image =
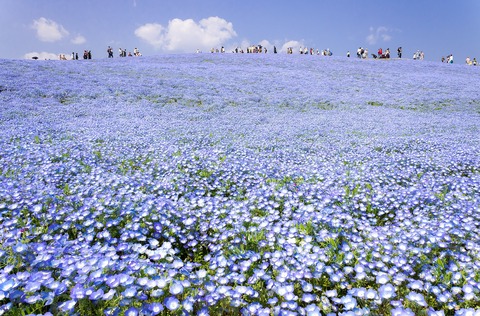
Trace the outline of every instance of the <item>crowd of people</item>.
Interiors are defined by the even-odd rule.
[[[268,48],[261,45],[251,45],[246,48],[246,50],[240,47],[236,47],[236,48],[232,50],[232,53],[248,53],[255,54],[268,53]],[[334,54],[328,48],[320,51],[319,49],[310,48],[306,47],[299,47],[299,54],[310,55],[314,55],[331,56]],[[220,49],[216,48],[211,48],[210,53],[225,53],[226,51],[223,45]],[[287,54],[293,54],[293,47],[289,47],[285,50]],[[276,54],[278,53],[277,47],[273,45],[273,53]],[[201,50],[197,49],[195,53],[201,53]]]
[[[422,51],[417,50],[414,54],[413,56],[413,60],[423,60],[424,58],[424,52]]]
[[[69,60],[67,59],[74,60],[78,60],[79,58],[78,52],[72,52],[72,53],[68,59],[66,54],[60,54],[59,57],[60,60]],[[83,55],[83,59],[92,59],[92,54],[90,50],[84,50]]]
[[[477,66],[478,64],[476,58],[470,59],[470,57],[467,57],[466,60],[466,64],[469,65]]]
[[[260,54],[269,52],[266,46],[259,45],[249,45],[245,51],[242,47],[237,47],[232,50],[232,53],[241,53]],[[322,50],[300,46],[299,50],[299,54],[306,55],[311,55],[332,56],[333,54],[331,50],[327,48]],[[390,59],[392,56],[389,48],[385,49],[379,48],[376,54],[371,54],[372,59]],[[118,48],[118,53],[119,57],[136,56],[142,56],[138,48],[134,48],[133,53],[131,52],[127,53],[127,49]],[[369,58],[369,53],[367,48],[359,47],[356,52],[357,58],[364,59]],[[64,53],[59,55],[60,60],[79,60],[79,54],[74,52],[73,51],[69,59]],[[426,57],[423,51],[417,50],[413,55],[413,60],[422,60]],[[446,57],[442,57],[441,62],[451,64],[454,62],[453,54],[450,54]],[[471,59],[468,56],[464,62],[468,65],[477,66],[478,64],[476,58]],[[210,53],[225,53],[226,51],[224,45],[220,48],[211,48]],[[83,55],[83,59],[92,59],[92,54],[90,50],[84,50]],[[113,48],[108,45],[107,52],[108,58],[113,58],[114,56]],[[397,58],[402,58],[403,48],[398,46],[397,51]],[[289,46],[286,50],[286,54],[294,54],[294,48]],[[277,55],[277,47],[273,45],[273,53]],[[347,51],[347,57],[350,57],[350,51]],[[201,53],[201,51],[197,49],[196,53]],[[31,57],[34,59],[38,59],[38,57]]]
[[[448,55],[445,59],[445,57],[442,57],[441,61],[443,62],[441,63],[453,63],[454,57],[453,59],[453,54]]]
[[[329,48],[321,50],[312,48],[304,47],[300,47],[298,53],[304,55],[311,55],[332,56],[333,53]],[[232,53],[266,53],[268,52],[267,48],[260,45],[254,45],[246,47],[248,48],[244,51],[242,48],[238,47],[232,50]],[[385,49],[379,48],[376,54],[371,54],[372,59],[389,59],[393,57],[389,48]],[[365,59],[369,58],[369,53],[368,49],[363,47],[359,47],[356,53],[357,57],[361,59]],[[413,55],[413,60],[424,60],[425,55],[423,51],[417,50]],[[211,48],[210,53],[225,53],[226,51],[223,46],[220,48]],[[398,47],[396,52],[397,54],[397,58],[401,59],[403,55],[403,47]],[[294,54],[294,47],[286,47],[286,54]],[[273,46],[273,53],[276,54],[277,50],[276,46]],[[476,59],[475,62],[473,61],[467,61],[467,64],[476,64]],[[197,49],[195,53],[201,53],[201,50]],[[350,57],[350,51],[347,52],[347,57]],[[450,56],[451,60],[453,61],[453,56]],[[446,60],[442,59],[443,63]]]
[[[327,48],[322,50],[305,47],[300,47],[297,53],[304,55],[311,55],[332,56],[333,54],[331,50]],[[250,45],[245,50],[240,47],[233,48],[232,53],[267,53],[268,49],[261,45]],[[379,48],[376,54],[371,54],[372,59],[388,59],[392,58],[392,54],[389,48],[385,49]],[[356,53],[357,57],[361,59],[365,59],[369,58],[369,52],[367,48],[359,47]],[[425,56],[424,52],[418,49],[413,55],[413,60],[424,60]],[[446,57],[442,57],[442,63],[453,63],[453,55],[451,54]],[[211,48],[210,53],[225,53],[226,51],[223,46],[220,48]],[[478,64],[476,58],[471,59],[467,56],[466,63],[468,65],[472,65],[477,66]],[[398,47],[396,51],[398,59],[401,59],[403,55],[403,47]],[[286,47],[286,54],[294,54],[294,47]],[[277,50],[276,46],[273,46],[273,53],[277,54]],[[351,57],[350,51],[347,51],[347,57]],[[202,53],[198,48],[195,53]]]
[[[267,53],[268,49],[267,48],[262,46],[263,45],[252,45],[247,47],[245,51],[240,47],[234,47],[236,48],[232,50],[232,53],[256,53],[254,54],[263,53]],[[226,51],[223,45],[220,49],[212,47],[210,50],[211,53],[225,53]],[[198,49],[197,48],[196,53],[200,53],[202,52]],[[276,47],[274,47],[274,53],[277,53]]]
[[[381,47],[377,50],[377,54],[371,54],[372,58],[377,59],[390,59],[391,55],[390,48],[385,49],[384,51]],[[367,59],[368,57],[368,50],[367,48],[359,47],[357,50],[357,57],[363,59]],[[397,51],[397,56],[398,58],[402,58],[403,48],[398,46]],[[350,57],[350,53],[349,50],[347,53],[347,57]]]
[[[119,56],[120,57],[125,57],[129,56],[130,57],[135,56],[137,57],[142,56],[142,55],[138,49],[139,48],[134,48],[133,56],[131,52],[130,51],[127,56],[127,50],[127,49],[118,48]],[[114,57],[113,48],[109,46],[108,46],[107,50],[108,58],[112,58]]]
[[[453,64],[454,60],[453,54],[450,54],[446,57],[442,57],[441,62],[444,63]],[[470,59],[470,57],[467,57],[465,61],[466,64],[472,66],[477,66],[478,64],[476,58]]]
[[[368,50],[367,48],[359,47],[357,50],[357,58],[363,59],[367,59],[368,57]],[[349,56],[349,52],[347,52],[347,56]]]
[[[127,55],[127,50],[125,49],[119,48],[119,57],[136,56],[138,57],[142,55],[138,49],[139,48],[134,48],[133,53],[131,52],[130,51]],[[63,54],[58,55],[59,59],[62,60],[78,60],[79,58],[79,54],[73,51],[71,55],[68,59],[67,55]],[[84,50],[83,55],[83,59],[92,59],[92,55],[91,50]],[[109,46],[108,46],[107,50],[107,54],[108,58],[112,58],[114,57],[113,48]],[[36,58],[32,58],[34,59],[38,59],[38,57]]]

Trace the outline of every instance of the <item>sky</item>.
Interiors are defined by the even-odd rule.
[[[66,54],[69,59],[73,51],[82,56],[84,50],[91,50],[93,58],[107,58],[107,47],[112,46],[116,58],[120,47],[132,53],[136,47],[143,56],[180,53],[209,52],[211,48],[225,47],[228,53],[238,46],[244,49],[250,45],[262,45],[272,50],[275,45],[279,52],[285,52],[286,47],[293,47],[296,54],[301,46],[320,50],[330,49],[334,55],[345,56],[348,50],[354,55],[360,46],[368,49],[370,53],[376,53],[379,48],[389,48],[395,56],[397,47],[403,47],[403,58],[411,58],[416,50],[424,51],[426,60],[440,61],[441,57],[453,54],[456,62],[464,62],[465,58],[480,58],[480,0],[458,0],[449,2],[436,0],[295,0],[80,0],[0,0],[0,59],[29,59],[36,56],[42,59],[58,59],[58,54]]]

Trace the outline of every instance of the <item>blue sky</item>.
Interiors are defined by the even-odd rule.
[[[373,54],[379,48],[389,48],[394,52],[398,46],[404,47],[404,57],[411,58],[416,49],[424,51],[426,60],[439,60],[443,56],[453,53],[457,62],[463,62],[467,56],[480,58],[480,0],[463,0],[447,2],[435,0],[361,0],[311,0],[307,1],[275,0],[84,0],[80,1],[58,0],[0,0],[0,58],[29,58],[34,55],[53,58],[59,54],[82,53],[84,49],[92,50],[93,58],[107,58],[106,47],[112,46],[117,57],[118,48],[125,48],[131,53],[136,46],[145,55],[195,52],[196,48],[206,53],[211,48],[224,46],[229,51],[237,46],[245,48],[250,44],[261,44],[271,48],[274,44],[280,50],[284,47],[310,47],[321,50],[329,48],[336,55],[345,55],[347,51],[353,52],[360,46],[368,48]]]

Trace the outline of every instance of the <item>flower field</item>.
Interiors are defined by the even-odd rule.
[[[480,68],[409,60],[364,60],[295,55],[199,54],[81,61],[0,60],[0,315],[447,315],[480,315],[480,72]]]

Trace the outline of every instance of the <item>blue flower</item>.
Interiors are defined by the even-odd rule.
[[[410,309],[409,308],[405,309],[401,308],[402,307],[398,307],[394,309],[393,308],[391,312],[392,316],[415,316],[414,312]]]
[[[427,306],[427,304],[424,297],[421,293],[415,292],[411,291],[413,292],[409,292],[409,293],[406,297],[406,299],[416,303],[421,306]]]
[[[177,310],[180,306],[180,304],[179,300],[174,297],[168,297],[165,301],[164,303],[165,307],[171,311]]]
[[[138,310],[134,307],[132,307],[128,308],[125,312],[125,316],[135,316],[139,315],[139,314]]]
[[[0,61],[0,78],[10,78],[0,97],[3,103],[0,138],[0,261],[9,264],[0,268],[0,300],[7,301],[1,309],[19,308],[22,303],[58,304],[70,315],[79,300],[105,301],[107,315],[121,314],[131,306],[142,307],[138,314],[180,313],[218,311],[218,306],[230,301],[230,308],[243,313],[270,314],[373,314],[380,303],[392,306],[392,314],[413,314],[404,303],[417,305],[432,316],[440,312],[427,307],[427,301],[464,315],[475,311],[465,307],[477,299],[478,289],[474,271],[479,269],[476,237],[480,233],[474,217],[478,204],[478,91],[470,84],[480,77],[477,71],[447,68],[435,63],[355,63],[339,59],[296,60],[288,56],[266,56],[260,60],[251,56],[217,56],[206,63],[203,56],[162,56],[133,62],[97,61],[94,68],[84,64],[27,63],[23,61]],[[292,78],[315,73],[309,84]],[[251,81],[252,72],[262,74],[262,81]],[[33,89],[29,78],[34,76],[39,83]],[[450,251],[460,245],[467,251]],[[257,303],[266,300],[266,308]]]
[[[390,299],[396,296],[395,289],[395,288],[393,285],[389,284],[383,284],[378,290],[378,294],[381,300],[382,299]]]
[[[356,299],[349,295],[348,295],[341,297],[341,302],[346,310],[350,310],[354,309],[357,305],[357,303]]]
[[[183,285],[179,282],[174,281],[170,286],[169,290],[170,294],[175,295],[177,295],[183,293]]]
[[[104,295],[105,294],[103,290],[104,289],[99,289],[99,290],[92,292],[89,297],[90,299],[91,300],[95,300],[93,301],[101,299]]]
[[[41,283],[36,281],[32,281],[34,282],[29,282],[25,285],[24,290],[27,292],[34,292],[39,291],[41,287]]]
[[[7,292],[11,290],[13,288],[17,286],[17,284],[15,280],[11,278],[9,279],[0,284],[0,291]]]
[[[108,301],[112,299],[116,293],[117,292],[113,289],[111,289],[106,293],[102,296],[102,298],[103,300]]]
[[[125,291],[121,294],[125,297],[128,298],[132,298],[136,296],[137,294],[137,288],[132,286],[125,289]]]
[[[72,311],[74,308],[76,304],[76,301],[74,300],[68,300],[70,301],[66,301],[60,304],[59,307],[60,310],[67,313]]]

